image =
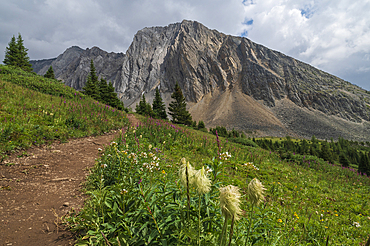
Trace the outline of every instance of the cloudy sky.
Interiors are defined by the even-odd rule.
[[[184,19],[198,21],[210,28],[228,34],[247,37],[253,41],[298,59],[364,88],[370,91],[370,0],[256,0],[111,0],[0,0],[0,51],[0,62],[4,59],[5,49],[13,35],[21,34],[29,51],[30,59],[43,59],[56,57],[69,47],[75,45],[85,49],[97,46],[109,52],[126,52],[136,32],[144,27],[159,26],[165,26],[172,23],[180,22]]]

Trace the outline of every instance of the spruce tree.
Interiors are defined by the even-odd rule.
[[[175,90],[171,96],[174,100],[169,105],[169,113],[172,117],[172,122],[179,124],[191,125],[192,123],[192,117],[188,111],[186,109],[186,102],[180,87],[178,83],[176,83],[175,88]]]
[[[44,77],[46,78],[55,79],[54,71],[53,70],[52,66],[50,66],[48,70],[45,74]]]
[[[16,66],[20,68],[25,71],[31,72],[33,70],[31,65],[29,61],[28,52],[27,54],[28,49],[24,47],[24,42],[21,36],[21,34],[19,34],[17,40],[15,39],[14,34],[9,43],[9,47],[6,47],[4,62],[5,65],[9,65]]]
[[[152,106],[153,111],[155,119],[156,118],[163,119],[167,119],[167,115],[164,102],[163,101],[160,95],[158,88],[156,88],[155,97]]]

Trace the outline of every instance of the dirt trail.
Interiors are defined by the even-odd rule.
[[[100,136],[71,140],[67,143],[60,144],[56,143],[38,148],[30,148],[27,152],[27,156],[20,157],[14,156],[6,160],[7,164],[0,165],[0,246],[25,245],[29,246],[56,245],[73,245],[74,239],[71,233],[63,228],[60,222],[60,218],[73,208],[80,209],[86,197],[82,192],[82,184],[89,172],[90,168],[94,166],[95,159],[100,156],[98,148],[103,148],[111,142],[119,131]],[[128,115],[132,125],[136,125],[138,120],[132,115]]]

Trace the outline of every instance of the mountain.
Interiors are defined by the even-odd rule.
[[[77,47],[71,47],[55,59],[31,61],[34,71],[39,74],[44,74],[51,64],[54,68],[55,76],[69,86],[80,89],[84,86],[89,69],[89,63],[92,58],[98,74],[112,81],[117,93],[126,106],[134,108],[143,92],[149,101],[153,99],[155,88],[159,87],[163,98],[167,105],[171,100],[170,96],[177,81],[182,89],[194,120],[203,120],[208,128],[220,125],[241,130],[259,135],[309,137],[313,135],[322,139],[341,136],[345,138],[366,141],[370,140],[370,92],[288,56],[255,43],[246,38],[227,35],[207,28],[197,21],[185,21],[164,27],[145,28],[137,32],[126,54],[120,53],[108,53],[96,47],[84,50]]]

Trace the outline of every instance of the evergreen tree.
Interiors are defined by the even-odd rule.
[[[198,129],[202,129],[205,128],[205,125],[203,121],[199,121],[198,124]]]
[[[345,154],[341,153],[339,157],[339,160],[340,164],[344,166],[345,167],[349,167],[350,163],[348,159]]]
[[[114,107],[111,103],[111,96],[108,90],[108,88],[107,81],[103,78],[101,78],[99,84],[98,89],[100,97],[100,101],[103,103]],[[114,89],[113,87],[113,91],[114,93]]]
[[[365,153],[361,153],[360,161],[358,167],[358,172],[362,173],[362,174],[366,173],[369,177],[370,173],[370,161],[368,155]]]
[[[163,101],[160,95],[159,89],[157,88],[156,87],[155,97],[153,102],[152,107],[154,113],[154,117],[161,119],[167,119],[167,115],[164,102]]]
[[[9,47],[6,47],[4,62],[5,65],[10,65],[19,67],[25,71],[31,72],[33,70],[31,65],[29,61],[28,52],[27,54],[28,49],[24,47],[24,42],[21,36],[21,34],[19,34],[17,40],[15,39],[14,34],[9,43]]]
[[[116,93],[113,85],[111,81],[110,81],[107,86],[107,104],[120,110],[125,110],[123,102],[118,98],[117,93]],[[105,82],[106,84],[106,81]]]
[[[91,60],[90,65],[90,73],[87,79],[87,81],[85,85],[82,89],[84,90],[84,94],[91,96],[92,98],[96,100],[100,100],[99,83],[98,78],[96,74],[96,70],[94,66],[93,60]]]
[[[44,77],[46,78],[55,79],[54,71],[53,70],[52,66],[50,66],[48,70],[45,74]]]
[[[169,105],[169,113],[172,117],[172,122],[179,124],[191,125],[192,123],[192,117],[188,111],[186,109],[186,102],[180,87],[178,83],[176,83],[175,88],[175,90],[171,96],[174,100]]]
[[[28,49],[24,47],[23,40],[21,36],[21,34],[19,34],[17,39],[18,61],[18,67],[19,67],[25,71],[31,72],[33,70],[31,65],[29,61],[28,53]]]
[[[329,145],[327,141],[323,142],[322,143],[321,145],[320,156],[318,156],[326,161],[332,162],[332,157],[330,152]]]
[[[10,42],[8,43],[8,47],[6,47],[5,56],[3,63],[6,65],[15,66],[17,66],[17,45],[15,36],[13,35]]]
[[[138,105],[136,105],[135,111],[139,114],[152,117],[154,114],[152,108],[149,103],[146,102],[145,95],[143,94],[141,99]]]

